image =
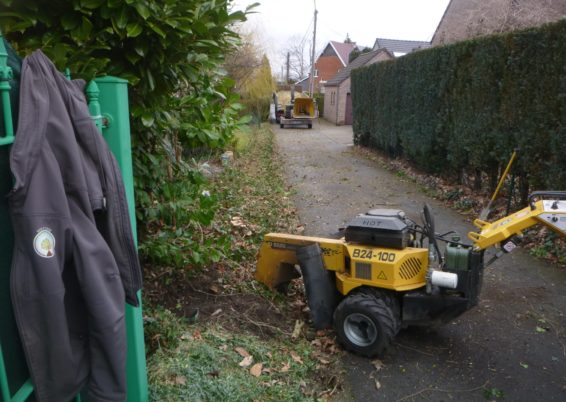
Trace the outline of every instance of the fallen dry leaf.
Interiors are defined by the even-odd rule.
[[[240,347],[236,347],[234,350],[241,356],[244,357],[248,357],[250,356],[249,352],[247,352],[244,348]]]
[[[236,227],[240,227],[245,226],[245,225],[242,218],[238,216],[236,216],[231,219],[231,224]]]
[[[215,284],[212,284],[209,288],[209,290],[213,292],[214,294],[218,294],[220,292],[220,288]]]
[[[282,369],[281,367],[280,372],[288,372],[290,368],[290,364],[287,362],[282,364]]]
[[[186,377],[182,376],[176,376],[174,381],[176,385],[186,385]]]
[[[198,340],[202,340],[202,335],[200,331],[199,330],[195,330],[193,333],[193,339]]]
[[[262,363],[257,363],[251,367],[250,370],[250,374],[254,375],[252,376],[258,377],[261,375],[263,366]]]
[[[305,302],[304,302],[300,299],[296,299],[290,303],[293,307],[302,308],[304,305],[305,307]]]
[[[221,313],[222,311],[222,309],[218,309],[214,311],[211,315],[211,317],[213,317]]]
[[[222,345],[218,348],[222,351],[226,351],[228,349],[228,345],[224,344],[225,345]]]
[[[384,366],[383,362],[382,361],[378,359],[375,359],[371,361],[372,365],[375,367],[376,371],[380,371]]]
[[[295,323],[294,329],[291,336],[293,339],[297,339],[300,335],[303,327],[304,326],[304,322],[300,320],[296,320]]]
[[[301,358],[296,352],[292,351],[290,353],[292,359],[296,362],[300,364],[303,364],[303,362]]]
[[[381,387],[381,386],[380,382],[376,379],[375,380],[375,386],[378,391]]]
[[[247,367],[251,365],[253,361],[253,357],[251,356],[246,356],[248,357],[244,357],[242,361],[239,364],[240,367]]]

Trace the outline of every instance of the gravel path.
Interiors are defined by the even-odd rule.
[[[409,329],[401,331],[393,345],[381,360],[383,367],[377,371],[371,360],[348,354],[344,357],[346,388],[336,399],[342,401],[406,401],[479,401],[490,400],[527,401],[566,401],[566,272],[534,259],[521,249],[500,259],[486,270],[480,305],[452,323],[435,329]],[[416,185],[382,168],[375,163],[357,156],[352,151],[352,132],[350,126],[336,127],[320,119],[311,130],[273,127],[281,154],[286,163],[286,177],[296,191],[294,200],[307,235],[327,235],[333,233],[353,216],[373,208],[400,208],[411,218],[420,222],[420,212],[425,201],[433,208],[437,231],[457,230],[463,236],[474,228],[463,217],[422,193]]]

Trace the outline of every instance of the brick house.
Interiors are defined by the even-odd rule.
[[[341,70],[347,66],[350,54],[356,47],[356,43],[345,43],[330,41],[315,62],[315,71],[314,75],[315,81],[314,93],[323,93],[324,89],[324,84]],[[301,81],[303,91],[310,91],[310,73],[308,78]]]
[[[350,88],[351,88],[351,72],[355,69],[382,61],[395,58],[387,49],[382,48],[366,53],[362,54],[355,59],[347,66],[340,71],[331,79],[325,83],[324,102],[324,118],[329,121],[337,125],[352,125],[352,104]]]

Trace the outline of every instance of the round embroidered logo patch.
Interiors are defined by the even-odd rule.
[[[50,258],[54,256],[55,250],[55,238],[49,228],[42,228],[37,231],[36,237],[35,235],[34,239],[33,244],[35,252],[40,256],[44,258]]]

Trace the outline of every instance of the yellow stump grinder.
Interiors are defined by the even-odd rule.
[[[361,355],[371,357],[382,353],[401,328],[412,325],[431,325],[449,322],[477,304],[481,290],[484,268],[501,255],[513,251],[521,241],[521,231],[536,224],[542,224],[566,237],[566,192],[534,192],[529,198],[529,206],[517,212],[491,223],[478,219],[473,222],[479,231],[467,234],[472,244],[464,242],[453,232],[442,234],[436,233],[430,208],[425,204],[422,214],[422,226],[408,219],[402,210],[375,209],[354,218],[344,229],[344,237],[337,239],[271,233],[266,235],[259,252],[256,274],[256,279],[273,289],[284,291],[292,279],[302,276],[313,325],[318,329],[334,326],[339,342],[348,350]],[[493,245],[499,249],[492,259],[484,263],[484,251]],[[445,244],[442,252],[439,243]]]

